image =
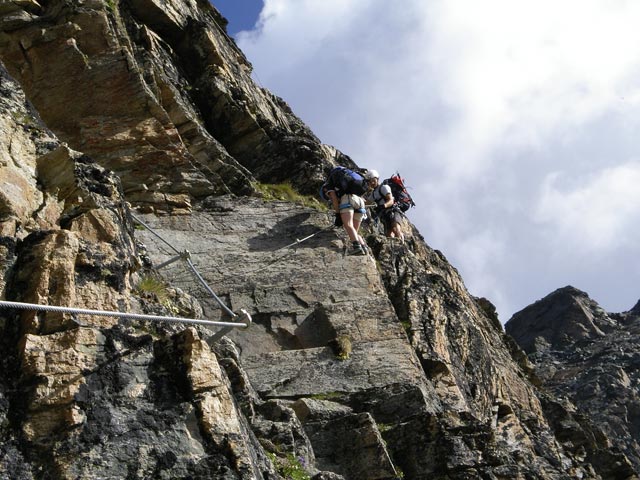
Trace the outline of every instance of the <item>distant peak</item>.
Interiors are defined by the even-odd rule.
[[[546,297],[545,298],[551,297],[555,295],[566,295],[584,297],[590,297],[587,293],[577,288],[570,285],[557,289]]]
[[[546,345],[556,349],[563,349],[577,341],[597,338],[605,335],[613,326],[613,322],[597,303],[590,298],[588,294],[572,286],[568,286],[558,289],[517,313],[509,321],[505,326],[506,331],[515,339],[526,352],[531,353]]]

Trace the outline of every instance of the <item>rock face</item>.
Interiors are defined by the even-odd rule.
[[[267,183],[289,182],[299,194],[314,193],[328,169],[337,164],[355,166],[347,156],[321,143],[281,100],[251,82],[251,66],[224,31],[225,19],[205,0],[25,1],[0,6],[0,130],[0,298],[43,305],[229,321],[244,308],[254,320],[250,328],[241,330],[35,310],[0,309],[0,472],[9,479],[170,478],[270,479],[621,478],[632,477],[637,466],[635,450],[612,443],[612,432],[596,427],[597,418],[537,387],[547,376],[538,372],[501,326],[489,301],[470,296],[456,270],[406,221],[407,244],[394,244],[369,223],[363,227],[372,256],[347,257],[345,233],[333,228],[331,215],[303,196],[277,201],[262,193]],[[584,342],[605,339],[621,324],[584,300],[558,309],[527,344],[527,334],[515,335],[529,352],[541,345],[560,349],[578,334]],[[629,426],[624,438],[638,437]]]
[[[339,155],[331,148],[322,146],[311,132],[294,116],[283,102],[255,85],[250,78],[250,65],[222,29],[220,15],[208,2],[191,0],[170,2],[147,0],[124,2],[91,0],[78,2],[22,2],[1,18],[0,59],[21,85],[49,128],[64,142],[90,156],[119,175],[128,201],[154,209],[189,210],[191,200],[226,192],[249,194],[253,178],[279,182],[287,180],[303,186],[322,177],[322,162]]]
[[[506,325],[506,330],[528,353],[543,387],[564,400],[564,406],[552,405],[554,411],[561,414],[559,427],[565,442],[594,461],[608,466],[614,478],[634,477],[640,469],[640,449],[638,443],[640,403],[638,366],[640,361],[638,335],[640,331],[640,312],[637,305],[628,312],[616,314],[607,313],[583,291],[565,286],[514,315]],[[573,420],[563,419],[566,414],[562,410],[578,413]],[[613,446],[608,454],[599,451],[606,442]],[[581,431],[585,426],[590,433],[587,437]]]

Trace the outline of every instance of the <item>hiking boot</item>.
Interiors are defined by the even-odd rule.
[[[360,243],[354,243],[352,246],[351,250],[349,251],[349,255],[352,255],[363,256],[367,254]]]

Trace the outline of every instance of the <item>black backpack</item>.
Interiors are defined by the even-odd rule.
[[[395,201],[394,206],[396,206],[403,212],[405,212],[415,205],[413,200],[406,188],[403,180],[397,172],[389,178],[383,181],[382,184],[387,185],[391,188],[391,191]]]
[[[336,188],[338,196],[347,194],[362,195],[366,192],[367,188],[366,181],[362,175],[345,167],[338,166],[331,170],[328,179],[328,183],[332,183],[335,188]],[[321,196],[325,199],[324,192],[325,184],[321,190]]]

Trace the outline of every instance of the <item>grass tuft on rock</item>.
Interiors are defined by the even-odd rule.
[[[312,196],[304,195],[300,194],[290,183],[271,184],[255,183],[254,186],[265,201],[285,201],[309,207],[321,211],[325,211],[327,206]]]

